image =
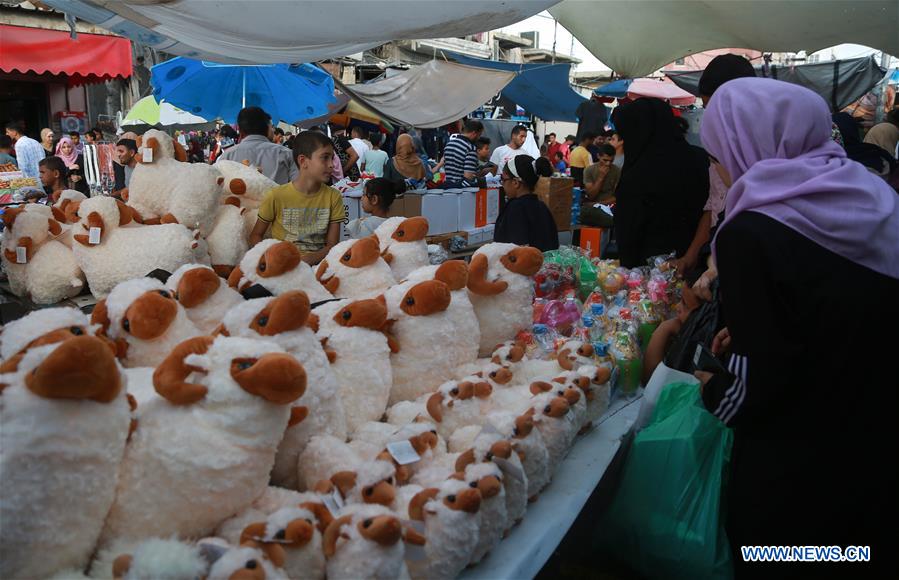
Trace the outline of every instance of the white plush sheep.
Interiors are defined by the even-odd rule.
[[[268,239],[260,242],[246,253],[238,267],[233,270],[229,278],[229,285],[241,292],[255,285],[259,285],[272,295],[276,295],[295,290],[300,290],[306,293],[310,301],[314,303],[335,298],[316,279],[311,267],[302,260],[299,249],[290,242]]]
[[[244,216],[249,210],[229,204],[223,204],[217,210],[210,231],[206,237],[211,265],[218,275],[227,278],[249,249],[248,238],[252,227],[248,227]]]
[[[342,509],[339,517],[331,523],[325,533],[324,542],[324,552],[327,557],[327,577],[331,580],[359,580],[363,579],[384,580],[392,580],[406,576],[404,560],[405,549],[403,527],[396,513],[380,505],[351,504]]]
[[[159,130],[149,130],[143,136],[143,148],[152,149],[153,162],[138,163],[132,174],[127,193],[127,204],[138,212],[145,222],[159,220],[163,223],[179,223],[193,230],[198,230],[205,234],[209,232],[216,212],[221,202],[224,179],[218,169],[207,164],[184,163],[175,158],[179,146],[170,136]]]
[[[401,485],[409,481],[414,474],[429,467],[433,463],[441,460],[446,453],[446,443],[439,436],[431,423],[413,423],[400,427],[391,426],[392,432],[380,429],[372,429],[373,423],[369,423],[361,427],[349,445],[362,459],[377,459],[390,462],[395,468],[397,483]],[[394,444],[408,442],[419,458],[408,463],[400,463],[392,450]]]
[[[402,280],[412,271],[429,263],[426,239],[429,226],[427,219],[423,217],[394,217],[386,220],[375,231],[383,258],[389,264],[394,276],[398,280]]]
[[[384,302],[373,299],[354,301],[342,300],[325,303],[315,309],[312,315],[318,326],[316,335],[334,354],[330,365],[339,386],[339,397],[345,410],[347,431],[351,433],[364,423],[380,419],[386,410],[392,383],[392,370],[390,362],[390,349],[387,337],[383,332],[387,317],[387,310]]]
[[[511,441],[514,450],[519,457],[527,479],[527,496],[530,501],[536,500],[538,495],[550,482],[552,476],[548,452],[540,430],[534,428],[534,413],[529,411],[521,414],[505,411],[495,411],[488,416],[487,423],[502,437]]]
[[[278,184],[250,165],[249,161],[239,162],[219,158],[213,167],[219,170],[224,179],[224,187],[227,203],[238,202],[239,206],[255,210],[260,206],[265,193],[277,186]],[[255,214],[253,221],[255,224]]]
[[[274,297],[249,300],[234,307],[224,318],[223,327],[226,334],[273,341],[302,363],[307,373],[308,381],[306,392],[293,404],[291,422],[278,449],[271,481],[276,485],[297,489],[297,459],[312,436],[329,434],[345,441],[347,434],[346,420],[337,381],[332,371],[326,354],[312,330],[306,325],[309,314],[309,301],[304,292],[290,291]]]
[[[455,578],[469,562],[478,543],[479,513],[481,495],[478,489],[469,487],[465,482],[450,478],[436,487],[423,489],[419,486],[411,485],[401,489],[400,497],[406,508],[400,513],[410,519],[424,522],[425,558],[413,561],[406,559],[411,578],[415,580],[435,580]]]
[[[577,371],[578,374],[587,378],[589,382],[585,392],[587,400],[587,420],[591,423],[596,421],[607,411],[610,401],[611,384],[610,380],[612,373],[611,367],[607,362],[598,366],[590,365],[581,366]]]
[[[569,411],[569,403],[565,398],[557,395],[553,392],[545,392],[535,396],[531,399],[529,411],[533,417],[535,426],[540,432],[546,445],[549,461],[549,472],[553,473],[565,457],[571,444],[580,428]]]
[[[260,548],[274,565],[283,569],[289,578],[323,579],[325,575],[325,558],[322,549],[322,533],[317,529],[315,515],[307,509],[299,507],[285,507],[274,512],[262,521],[250,523],[242,531],[237,543],[244,546],[247,542]]]
[[[163,578],[167,580],[192,580],[206,576],[209,567],[209,563],[198,545],[181,541],[175,538],[150,538],[134,541],[117,541],[107,548],[101,550],[91,565],[90,577],[98,579],[133,580],[154,580]]]
[[[377,240],[373,237],[346,240],[333,247],[316,269],[316,277],[328,291],[336,297],[355,299],[370,298],[382,293],[396,282],[390,267],[381,257]]]
[[[481,425],[490,407],[490,397],[493,391],[492,386],[486,381],[477,377],[471,377],[458,381],[450,381],[443,384],[432,395],[426,395],[425,407],[429,417],[434,421],[438,434],[445,438],[449,438],[457,429],[472,425]]]
[[[502,539],[504,534],[509,527],[508,519],[506,491],[503,481],[505,476],[495,463],[489,461],[469,464],[464,471],[464,481],[471,487],[475,487],[480,491],[482,498],[480,510],[478,541],[473,553],[470,563],[474,564],[480,562]]]
[[[511,442],[495,431],[483,430],[474,440],[472,448],[460,455],[455,465],[457,471],[464,471],[473,464],[493,462],[502,470],[505,493],[506,512],[508,517],[506,524],[507,530],[522,520],[526,512],[528,496],[527,491],[527,478],[519,456]]]
[[[210,568],[204,580],[288,580],[286,573],[270,561],[262,549],[251,545],[236,547],[221,543],[212,543],[211,539],[204,539],[199,542],[201,549],[208,551],[219,550],[220,554]]]
[[[0,578],[45,577],[64,569],[86,569],[114,497],[117,472],[123,457],[130,419],[122,375],[108,344],[98,337],[68,332],[69,338],[54,342],[61,337],[43,336],[49,343],[28,347],[29,337],[4,337],[3,349],[23,353],[6,361],[0,380],[2,399],[0,406],[0,470],[3,482],[3,496],[0,504]],[[83,314],[80,319],[59,309],[56,323],[86,325]],[[44,319],[39,324],[45,328],[56,324]],[[19,326],[25,335],[32,330]]]
[[[487,356],[502,342],[512,339],[520,330],[530,327],[532,323],[532,305],[534,293],[532,276],[539,271],[544,258],[537,248],[517,246],[513,244],[491,243],[482,247],[475,252],[470,263],[468,283],[470,298],[479,322],[481,334],[480,355]]]
[[[302,366],[274,343],[251,339],[219,336],[213,341],[211,337],[196,337],[179,344],[155,370],[154,384],[161,398],[152,401],[141,410],[139,424],[130,441],[120,472],[116,500],[104,527],[103,541],[175,534],[184,537],[197,537],[209,534],[225,519],[248,506],[265,491],[277,447],[289,420],[289,405],[304,392],[306,379]]]
[[[244,301],[242,296],[229,286],[208,266],[200,264],[186,264],[174,272],[167,280],[165,285],[185,310],[188,317],[203,334],[210,334],[221,323],[224,316],[231,308]]]
[[[118,344],[120,358],[125,367],[153,367],[160,363],[177,344],[188,338],[201,335],[202,331],[191,322],[186,312],[163,283],[154,278],[136,278],[117,285],[107,297],[96,304],[92,313],[92,322],[101,325],[106,335]]]
[[[132,222],[130,211],[118,205],[113,198],[100,196],[88,199],[80,203],[78,214],[81,220],[74,228],[82,228],[83,233],[73,235],[76,242],[73,246],[76,261],[84,272],[92,293],[98,298],[103,298],[119,283],[145,275],[157,269],[172,272],[184,264],[208,261],[208,254],[204,260],[200,243],[193,232],[178,224],[147,226],[134,225],[121,227]],[[91,244],[90,228],[99,228],[99,243]]]
[[[454,364],[452,356],[447,355],[447,342],[464,341],[466,337],[453,337],[450,332],[454,325],[448,309],[451,302],[451,291],[445,283],[435,280],[423,282],[404,282],[391,287],[385,294],[389,320],[393,321],[391,331],[398,345],[398,351],[391,355],[393,382],[390,398],[391,404],[401,401],[411,401],[424,394],[431,392],[453,374]]]

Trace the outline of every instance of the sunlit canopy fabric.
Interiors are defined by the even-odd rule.
[[[514,72],[518,75],[501,91],[504,96],[523,108],[529,113],[547,121],[558,121],[577,122],[576,108],[586,99],[572,89],[569,82],[570,64],[522,64],[493,61],[469,57],[455,53],[447,52],[446,56],[462,64],[484,68]]]
[[[0,25],[0,70],[7,72],[26,72],[60,74],[67,75],[71,84],[77,84],[101,82],[118,77],[126,78],[132,75],[131,49],[129,41],[122,38],[93,34],[80,34],[73,40],[67,32],[9,25]]]
[[[184,111],[165,101],[159,104],[153,96],[150,95],[139,100],[126,115],[122,121],[121,126],[144,125],[188,125],[209,123],[206,119]]]
[[[804,50],[808,52],[843,43],[859,43],[895,55],[899,54],[899,11],[896,0],[795,0],[780,2],[749,0],[594,0],[590,2],[566,0],[550,9],[550,13],[594,55],[621,76],[632,77],[646,76],[681,57],[711,49],[734,47],[779,52]]]
[[[649,97],[658,98],[666,101],[675,106],[686,106],[695,103],[696,97],[673,83],[660,81],[655,79],[642,78],[633,80],[627,91],[627,97],[631,99],[635,99],[643,97]]]
[[[785,67],[774,65],[769,66],[767,73],[763,73],[763,67],[759,65],[755,66],[758,76],[765,76],[800,85],[817,93],[825,99],[833,110],[840,110],[858,99],[883,79],[886,71],[880,67],[874,58],[870,57]],[[664,72],[675,84],[694,95],[699,95],[698,84],[703,71],[677,72]]]
[[[633,81],[632,79],[619,79],[600,87],[599,87],[594,90],[594,94],[600,96],[618,98],[623,98],[627,96],[628,89]]]
[[[342,90],[374,111],[398,123],[421,128],[435,128],[459,120],[488,101],[505,87],[516,75],[512,72],[474,67],[441,60],[434,60],[425,64],[413,67],[394,76],[365,84],[349,85],[338,84]]]
[[[280,0],[263,0],[223,2],[205,2],[185,0],[144,0],[122,1],[94,0],[44,0],[47,5],[167,53],[203,60],[222,62],[260,64],[309,62],[357,53],[395,39],[419,39],[463,36],[503,27],[531,16],[554,4],[559,0],[299,0],[291,2]]]

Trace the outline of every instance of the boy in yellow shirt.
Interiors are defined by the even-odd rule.
[[[587,148],[588,145],[592,144],[595,139],[596,135],[587,131],[582,137],[580,145],[571,152],[569,158],[570,174],[572,178],[577,186],[582,186],[584,182],[584,172],[585,168],[592,164],[592,156]]]
[[[321,261],[332,247],[339,242],[340,223],[346,218],[342,195],[335,189],[326,184],[331,180],[334,151],[332,143],[323,133],[307,131],[296,136],[293,145],[293,157],[299,169],[299,175],[292,181],[267,192],[258,211],[258,219],[249,237],[249,243],[251,247],[260,241],[271,224],[273,238],[295,243],[301,251],[303,260],[311,265]]]

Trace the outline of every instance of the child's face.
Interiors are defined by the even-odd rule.
[[[477,156],[481,161],[485,161],[489,159],[490,147],[486,145],[477,150]]]
[[[377,205],[378,200],[376,195],[370,195],[366,193],[361,199],[361,207],[364,212],[368,213],[372,213]]]
[[[318,181],[325,183],[329,182],[331,178],[333,170],[333,161],[334,151],[331,146],[323,146],[315,151],[310,157],[300,155],[298,158],[300,162],[300,172],[314,178]]]

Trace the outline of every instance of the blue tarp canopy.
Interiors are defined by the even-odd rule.
[[[617,98],[622,98],[626,97],[629,88],[632,82],[632,79],[619,79],[594,90],[594,95]]]
[[[527,112],[547,121],[560,121],[577,122],[576,109],[586,99],[573,90],[569,83],[570,64],[521,64],[501,62],[470,57],[446,51],[446,57],[465,65],[519,73],[501,92],[503,96],[525,109]]]

